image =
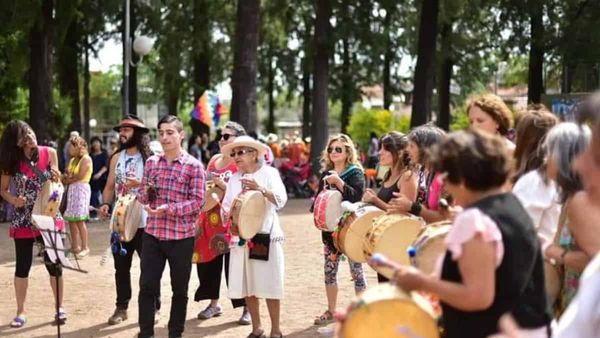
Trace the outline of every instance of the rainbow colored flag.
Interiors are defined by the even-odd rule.
[[[226,113],[225,107],[221,104],[217,94],[211,91],[205,90],[198,100],[194,108],[191,112],[191,117],[195,119],[204,124],[210,128],[218,126],[221,116]]]

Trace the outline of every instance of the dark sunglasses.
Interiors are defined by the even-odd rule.
[[[221,135],[221,139],[225,140],[225,141],[229,140],[230,137],[234,137],[237,135],[229,134],[226,133]]]
[[[344,149],[342,147],[338,147],[332,148],[334,147],[329,147],[328,149],[327,147],[327,152],[330,154],[334,151],[339,154],[343,153]]]
[[[235,151],[230,153],[230,157],[233,158],[235,158],[237,156],[241,156],[247,153],[253,152],[256,150],[252,149],[241,149],[243,150],[238,150],[236,153]]]

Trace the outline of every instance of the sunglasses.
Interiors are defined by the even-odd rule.
[[[327,152],[330,154],[334,151],[339,154],[343,153],[344,149],[342,147],[338,147],[332,148],[334,147],[329,147],[328,149],[327,147]]]
[[[230,137],[234,137],[237,135],[229,134],[226,133],[221,135],[221,139],[225,140],[225,141],[229,140]]]
[[[230,157],[233,158],[235,158],[237,156],[241,156],[248,153],[256,151],[253,149],[244,149],[242,150],[238,150],[236,153],[235,151],[230,153]]]

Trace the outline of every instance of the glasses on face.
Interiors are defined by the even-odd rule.
[[[341,147],[329,147],[328,149],[327,147],[327,152],[330,154],[335,151],[335,152],[339,154],[343,153],[344,149]]]
[[[239,150],[236,152],[234,151],[230,153],[230,157],[233,158],[235,158],[237,156],[241,156],[248,153],[256,151],[253,149],[241,149],[243,150]]]
[[[230,137],[234,137],[236,136],[232,134],[228,134],[226,133],[221,135],[221,139],[226,140],[224,141],[228,141]]]

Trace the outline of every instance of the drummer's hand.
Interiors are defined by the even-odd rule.
[[[98,210],[103,218],[108,218],[109,216],[109,206],[107,205],[101,205]]]
[[[324,176],[324,180],[330,185],[335,186],[340,190],[343,190],[344,184],[343,180],[342,180],[336,172],[332,170],[333,171],[329,171],[329,175],[325,177]]]
[[[51,177],[50,179],[54,182],[59,182],[61,178],[61,173],[57,170],[52,168],[50,169]]]
[[[141,184],[141,180],[135,177],[131,176],[132,177],[127,176],[126,175],[124,184],[128,189],[135,188],[139,187]]]
[[[260,186],[258,184],[254,179],[250,178],[241,178],[241,181],[246,190],[260,190]]]
[[[21,208],[25,206],[26,200],[26,198],[22,196],[15,196],[12,204],[17,208]]]
[[[391,199],[389,203],[389,205],[388,212],[395,213],[406,213],[410,211],[413,202],[402,194],[397,192],[392,193],[396,197],[392,199]]]
[[[519,338],[524,337],[523,333],[514,319],[510,314],[505,314],[500,317],[498,325],[501,333],[488,336],[488,338]]]
[[[366,190],[363,196],[362,201],[368,203],[373,203],[377,197],[375,193],[372,189],[366,189]]]
[[[218,176],[214,176],[212,179],[215,185],[219,187],[220,189],[225,190],[226,188],[226,184],[222,178]]]
[[[147,211],[149,215],[154,215],[158,216],[163,214],[167,212],[166,211],[168,207],[166,204],[164,204],[154,209],[153,209],[148,205],[147,205],[144,207],[146,211]]]
[[[421,289],[423,284],[426,277],[421,271],[411,266],[403,266],[395,271],[392,280],[405,291],[409,291]]]

